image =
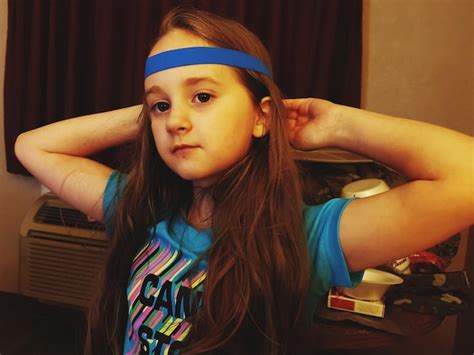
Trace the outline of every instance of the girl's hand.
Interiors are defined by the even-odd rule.
[[[287,110],[288,129],[290,144],[297,149],[304,150],[313,150],[325,147],[334,147],[334,138],[336,134],[342,106],[338,105],[326,100],[311,98],[304,98],[302,99],[288,99],[283,101]]]

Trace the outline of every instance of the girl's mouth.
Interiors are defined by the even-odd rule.
[[[197,148],[197,146],[193,146],[184,144],[182,145],[178,145],[173,148],[173,153],[184,152],[190,151],[191,150],[195,148]]]

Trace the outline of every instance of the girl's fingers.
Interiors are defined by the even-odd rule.
[[[293,110],[288,110],[287,113],[287,119],[294,120],[296,120],[298,117],[298,112]]]
[[[284,99],[283,102],[286,108],[292,110],[299,110],[300,107],[302,103],[305,99]]]

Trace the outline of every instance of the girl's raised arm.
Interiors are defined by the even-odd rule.
[[[117,110],[83,116],[65,120],[44,126],[18,135],[15,145],[15,154],[24,166],[43,184],[58,196],[89,216],[99,221],[103,219],[102,198],[107,180],[111,172],[111,168],[87,158],[86,157],[99,151],[131,141],[136,138],[138,127],[137,121],[141,111],[142,105],[138,105]]]
[[[459,132],[420,121],[394,117],[330,103],[329,101],[314,99],[287,100],[290,140],[293,145],[301,149],[315,149],[325,146],[337,147],[364,155],[395,169],[413,181],[381,194],[351,202],[343,213],[340,223],[340,240],[349,269],[355,271],[378,265],[430,247],[465,229],[474,223],[474,169],[473,165],[474,149],[474,138]]]

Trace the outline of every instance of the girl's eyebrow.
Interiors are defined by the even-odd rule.
[[[155,85],[146,90],[145,97],[147,97],[152,94],[163,93],[163,91],[159,86]]]
[[[184,80],[182,85],[189,86],[195,85],[202,82],[208,82],[215,85],[220,86],[223,84],[211,77],[191,77]],[[164,91],[162,88],[157,85],[154,85],[148,89],[145,94],[146,97],[154,93],[163,93]]]
[[[208,76],[206,77],[195,77],[187,78],[184,82],[185,85],[194,85],[201,82],[206,81],[216,85],[221,85],[221,83],[213,78]]]

